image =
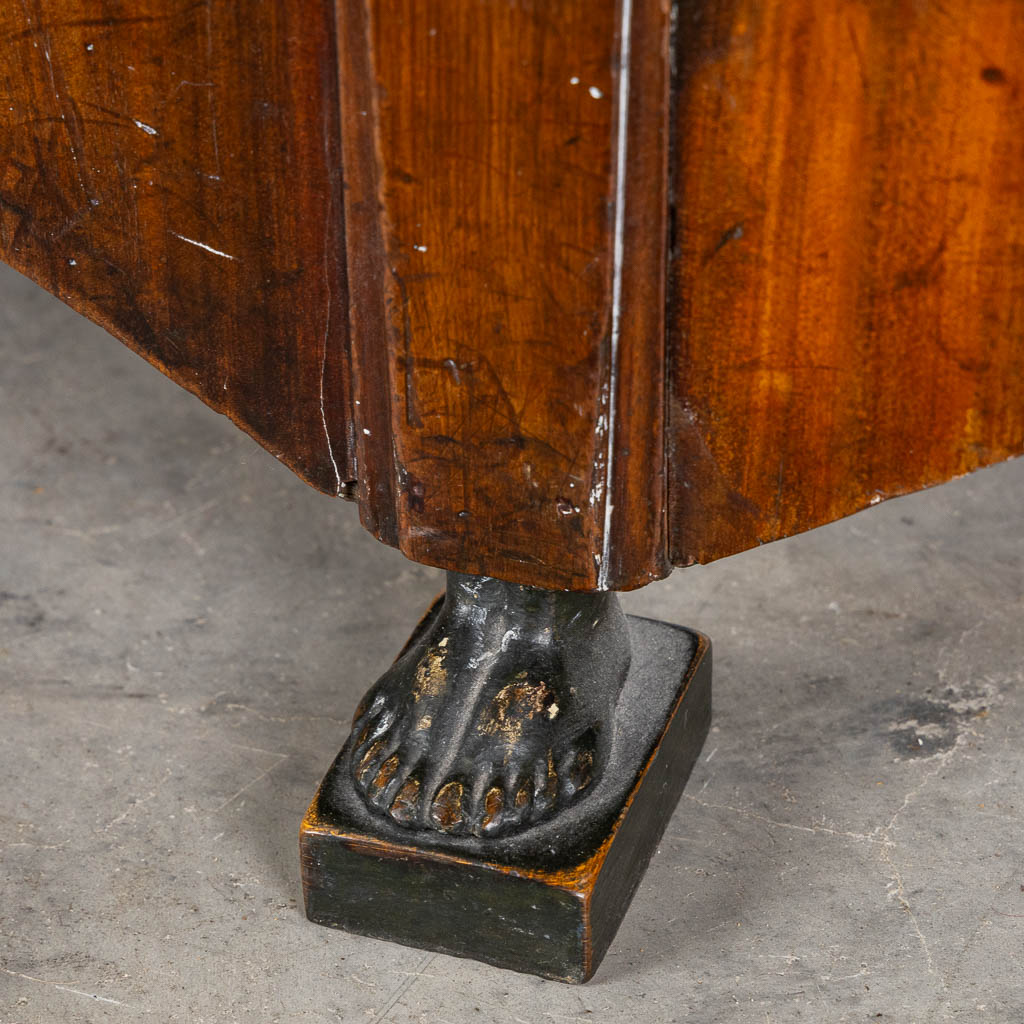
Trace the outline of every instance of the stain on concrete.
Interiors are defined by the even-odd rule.
[[[940,692],[886,701],[875,708],[883,714],[881,720],[890,722],[887,728],[889,742],[900,759],[908,760],[932,757],[953,749],[961,735],[973,721],[988,716],[994,696],[987,687],[959,689],[948,687]]]
[[[44,611],[32,595],[21,595],[6,591],[0,591],[0,624],[12,624],[31,631],[38,630],[42,625],[45,619]]]

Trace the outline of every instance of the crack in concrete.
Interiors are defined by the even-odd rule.
[[[240,796],[267,776],[287,760],[290,755],[285,754],[281,754],[278,761],[266,769],[208,814],[212,815],[216,814],[223,810]]]
[[[859,833],[835,829],[827,826],[807,826],[794,823],[782,822],[748,810],[730,805],[717,804],[701,800],[695,796],[684,793],[685,798],[702,807],[709,809],[719,809],[729,811],[749,819],[759,821],[774,827],[816,834],[822,834],[840,838],[845,838],[860,842],[882,844],[883,840],[879,837],[878,830],[872,833]]]
[[[61,991],[89,998],[95,1001],[141,1011],[148,1014],[153,1012],[147,1008],[131,1005],[110,997],[103,996],[19,972],[0,967],[0,971],[8,975],[41,984],[47,985]]]
[[[391,1011],[399,1001],[418,980],[422,977],[425,970],[438,955],[434,952],[430,952],[420,960],[415,969],[396,986],[386,998],[383,1006],[373,1013],[372,1020],[385,1021],[390,1015]]]

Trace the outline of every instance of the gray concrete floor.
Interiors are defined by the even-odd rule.
[[[95,328],[10,271],[0,276],[0,1023],[389,1021],[393,1024],[616,1022],[1021,1022],[1024,1018],[1024,628],[1024,460],[1007,464],[784,542],[676,575],[626,599],[629,610],[695,626],[716,642],[716,723],[701,760],[602,970],[581,989],[315,927],[301,913],[296,834],[306,804],[340,744],[358,696],[385,667],[440,584],[440,573],[410,563],[363,533],[353,508],[314,493],[236,429]]]

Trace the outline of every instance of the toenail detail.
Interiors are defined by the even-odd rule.
[[[436,795],[431,807],[430,816],[432,822],[439,830],[447,833],[456,830],[463,822],[463,810],[462,805],[463,787],[460,782],[453,780],[443,786]]]
[[[361,759],[358,772],[359,781],[366,783],[368,774],[372,771],[372,762],[383,746],[383,740],[377,740],[370,746]]]
[[[390,814],[397,821],[403,824],[411,822],[414,817],[416,806],[416,801],[420,788],[420,782],[416,779],[409,779],[401,787],[390,807]]]
[[[383,790],[391,780],[398,769],[400,764],[400,758],[396,753],[386,760],[380,767],[371,785],[377,791]]]
[[[484,815],[481,821],[481,829],[486,829],[492,825],[504,806],[504,798],[501,789],[496,786],[492,786],[487,792],[484,799]]]
[[[569,775],[573,788],[577,791],[584,789],[591,782],[593,775],[593,752],[589,750],[580,750],[575,757]]]

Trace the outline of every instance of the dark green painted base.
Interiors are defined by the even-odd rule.
[[[483,855],[461,848],[458,840],[402,829],[324,798],[348,768],[341,756],[328,774],[301,827],[300,846],[307,917],[317,923],[572,983],[590,979],[610,945],[696,761],[711,721],[711,651],[707,638],[670,624],[630,619],[636,665],[624,689],[615,721],[624,738],[605,779],[568,814],[516,837],[495,840]],[[585,827],[589,800],[598,829]]]

